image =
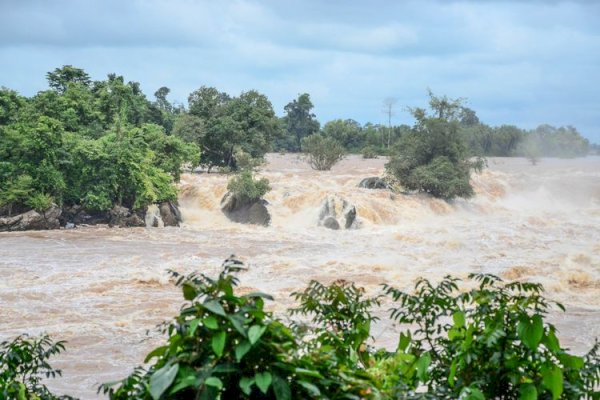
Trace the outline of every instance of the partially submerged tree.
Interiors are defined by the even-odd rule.
[[[304,138],[302,142],[306,156],[311,167],[316,170],[328,170],[344,157],[345,151],[344,147],[332,138],[319,135],[311,135],[311,136]]]
[[[458,197],[470,197],[475,193],[469,181],[472,170],[479,170],[484,166],[481,159],[472,162],[468,149],[461,136],[459,130],[462,107],[460,99],[449,99],[445,96],[437,97],[429,91],[431,113],[421,108],[412,108],[411,112],[416,120],[415,125],[412,130],[402,135],[386,167],[387,172],[397,179],[405,189],[429,193],[433,196],[448,200]]]

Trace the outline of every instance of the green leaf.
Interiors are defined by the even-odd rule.
[[[256,373],[255,376],[255,382],[259,389],[265,394],[266,394],[271,384],[272,380],[272,376],[270,372],[263,372],[261,373]]]
[[[458,360],[456,357],[452,362],[449,375],[448,380],[450,387],[454,387],[455,377],[458,366]]]
[[[475,388],[468,388],[468,394],[466,398],[464,399],[469,400],[485,400],[485,396],[483,394],[479,389]]]
[[[18,399],[19,400],[27,400],[26,392],[26,388],[24,384],[21,382],[19,382]]]
[[[255,382],[255,378],[244,377],[240,379],[239,384],[240,387],[244,394],[245,394],[249,396],[251,392],[251,387]]]
[[[235,351],[236,361],[239,363],[244,356],[251,348],[251,343],[245,340],[241,342],[236,346]]]
[[[544,386],[552,393],[553,400],[558,399],[562,393],[563,389],[563,379],[562,372],[560,368],[556,366],[549,367],[543,368],[541,372]]]
[[[248,333],[248,337],[250,341],[251,344],[255,344],[260,338],[266,330],[266,326],[262,326],[254,325],[252,326],[251,326]]]
[[[417,375],[419,379],[421,382],[425,382],[427,379],[427,370],[431,362],[431,358],[430,353],[426,352],[418,359],[416,364],[417,366]]]
[[[191,374],[175,381],[175,385],[173,386],[169,392],[169,394],[174,394],[181,390],[186,388],[189,387],[197,387],[200,383],[201,379],[194,374]]]
[[[548,349],[554,353],[558,353],[561,350],[558,338],[557,338],[553,329],[552,328],[544,338],[544,343]]]
[[[517,328],[520,340],[529,348],[535,351],[543,336],[544,331],[542,317],[538,314],[533,316],[531,321],[525,319],[520,322],[519,323]]]
[[[583,358],[582,357],[574,356],[569,354],[563,353],[564,354],[559,354],[558,357],[564,367],[573,369],[578,370],[583,368],[585,363]]]
[[[161,346],[156,348],[149,353],[144,360],[144,363],[148,363],[153,357],[159,357],[163,356],[165,352],[168,348],[168,346]]]
[[[317,386],[309,382],[303,381],[298,381],[297,383],[307,390],[311,396],[315,397],[319,397],[321,395],[320,391]]]
[[[226,337],[226,332],[222,331],[220,331],[213,336],[211,344],[214,352],[218,357],[222,356],[225,345]]]
[[[233,315],[229,317],[229,321],[231,322],[234,327],[242,336],[247,337],[247,333],[245,328],[244,325],[244,319],[241,317],[237,315]]]
[[[519,391],[520,393],[519,400],[537,400],[538,396],[536,388],[532,383],[528,383],[520,385]]]
[[[453,318],[454,324],[457,328],[460,328],[465,326],[465,316],[464,312],[458,311],[453,314]]]
[[[149,390],[151,395],[154,400],[158,400],[162,395],[165,391],[172,383],[177,374],[179,364],[175,364],[171,365],[168,364],[154,372],[150,378],[149,386]]]
[[[404,352],[408,347],[410,343],[411,339],[411,336],[409,331],[407,334],[401,333],[399,339],[398,350]]]
[[[215,300],[211,300],[204,303],[203,302],[203,307],[212,312],[218,315],[226,317],[227,316],[223,308],[219,302]]]
[[[223,388],[223,384],[221,380],[217,377],[210,377],[205,380],[205,385],[214,387],[220,390]]]
[[[273,389],[275,394],[276,400],[291,400],[291,391],[289,386],[287,382],[284,378],[279,377],[278,375],[273,375]]]
[[[212,315],[203,319],[203,324],[208,328],[213,330],[217,330],[219,327],[217,319],[213,316]]]
[[[184,283],[182,286],[183,293],[184,297],[185,300],[189,300],[190,301],[197,297],[198,293],[195,287],[192,285],[188,283]]]

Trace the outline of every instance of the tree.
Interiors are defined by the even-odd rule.
[[[219,166],[237,169],[236,152],[241,150],[256,158],[262,158],[270,148],[276,137],[280,136],[279,122],[267,97],[253,90],[241,93],[239,97],[232,97],[213,88],[207,87],[202,87],[189,95],[189,114],[195,118],[182,117],[176,130],[177,134],[195,138],[196,142],[203,152],[202,164],[208,167]]]
[[[312,168],[316,170],[328,170],[344,157],[345,151],[342,145],[330,137],[324,137],[320,135],[312,135],[303,139],[303,146],[307,155],[308,161]]]
[[[406,189],[419,191],[428,193],[434,196],[448,200],[458,197],[471,197],[474,193],[469,181],[471,170],[476,169],[481,169],[483,165],[483,160],[470,161],[468,150],[459,131],[459,119],[461,108],[461,101],[435,96],[429,91],[431,115],[424,109],[418,108],[410,109],[417,122],[412,130],[401,137],[390,160],[386,165],[386,170],[402,184]]]
[[[298,99],[295,99],[284,107],[286,114],[284,117],[284,121],[287,133],[295,138],[294,147],[288,150],[297,151],[302,151],[302,139],[319,131],[319,127],[320,125],[315,116],[311,111],[314,107],[310,99],[310,96],[307,92],[298,96]]]
[[[343,120],[338,118],[337,120],[329,121],[323,126],[322,131],[323,136],[332,138],[333,139],[344,146],[349,151],[358,151],[362,148],[364,141],[364,136],[361,125],[357,121],[350,119]]]
[[[60,68],[56,68],[53,72],[48,72],[46,76],[50,87],[61,94],[64,93],[71,84],[81,84],[88,87],[91,83],[91,80],[88,74],[82,69],[74,67],[70,65],[66,65]]]

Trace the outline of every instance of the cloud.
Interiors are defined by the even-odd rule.
[[[321,119],[352,118],[362,122],[382,122],[381,101],[389,95],[398,98],[398,107],[426,104],[426,87],[440,94],[467,98],[482,120],[491,124],[511,123],[529,128],[541,123],[577,126],[583,134],[600,143],[600,102],[594,83],[600,80],[600,2],[582,1],[412,1],[394,2],[375,0],[368,3],[356,0],[319,2],[315,0],[238,0],[223,2],[192,0],[55,0],[4,0],[0,4],[0,83],[29,95],[45,88],[45,73],[65,63],[84,67],[95,79],[103,79],[108,72],[115,72],[140,83],[148,95],[164,84],[172,89],[172,98],[184,103],[191,91],[202,85],[211,85],[234,94],[253,88],[267,94],[280,115],[285,104],[300,93],[309,92]],[[409,115],[398,111],[396,123],[411,123]]]

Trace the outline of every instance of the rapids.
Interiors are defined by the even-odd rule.
[[[508,280],[517,279],[544,283],[549,297],[566,305],[567,313],[554,312],[549,318],[557,325],[562,342],[576,352],[585,352],[600,335],[600,156],[569,160],[543,159],[536,167],[519,158],[489,158],[489,168],[473,177],[477,197],[448,203],[421,195],[394,195],[387,191],[356,188],[362,178],[383,174],[384,159],[365,160],[351,155],[327,172],[313,171],[297,156],[271,154],[261,173],[269,179],[273,189],[266,197],[272,217],[270,228],[233,224],[220,212],[219,203],[226,190],[227,176],[212,174],[184,174],[179,199],[185,223],[181,228],[153,228],[111,229],[99,226],[70,230],[0,233],[0,340],[25,332],[32,334],[47,332],[55,339],[67,340],[67,351],[54,359],[52,364],[63,369],[63,378],[45,381],[55,391],[94,400],[98,383],[123,378],[142,362],[146,352],[162,340],[151,328],[176,313],[182,301],[179,291],[168,281],[167,268],[186,273],[196,269],[217,275],[222,260],[233,254],[247,263],[249,270],[241,274],[241,291],[263,290],[276,296],[275,313],[294,305],[288,294],[304,287],[311,278],[327,283],[340,278],[354,281],[372,294],[379,292],[382,281],[409,290],[419,275],[436,280],[449,273],[463,278],[470,272],[491,272]],[[333,231],[316,226],[321,202],[332,193],[356,205],[359,229]],[[388,322],[376,325],[374,335],[380,345],[394,346],[398,328]],[[379,313],[385,317],[388,302]]]

